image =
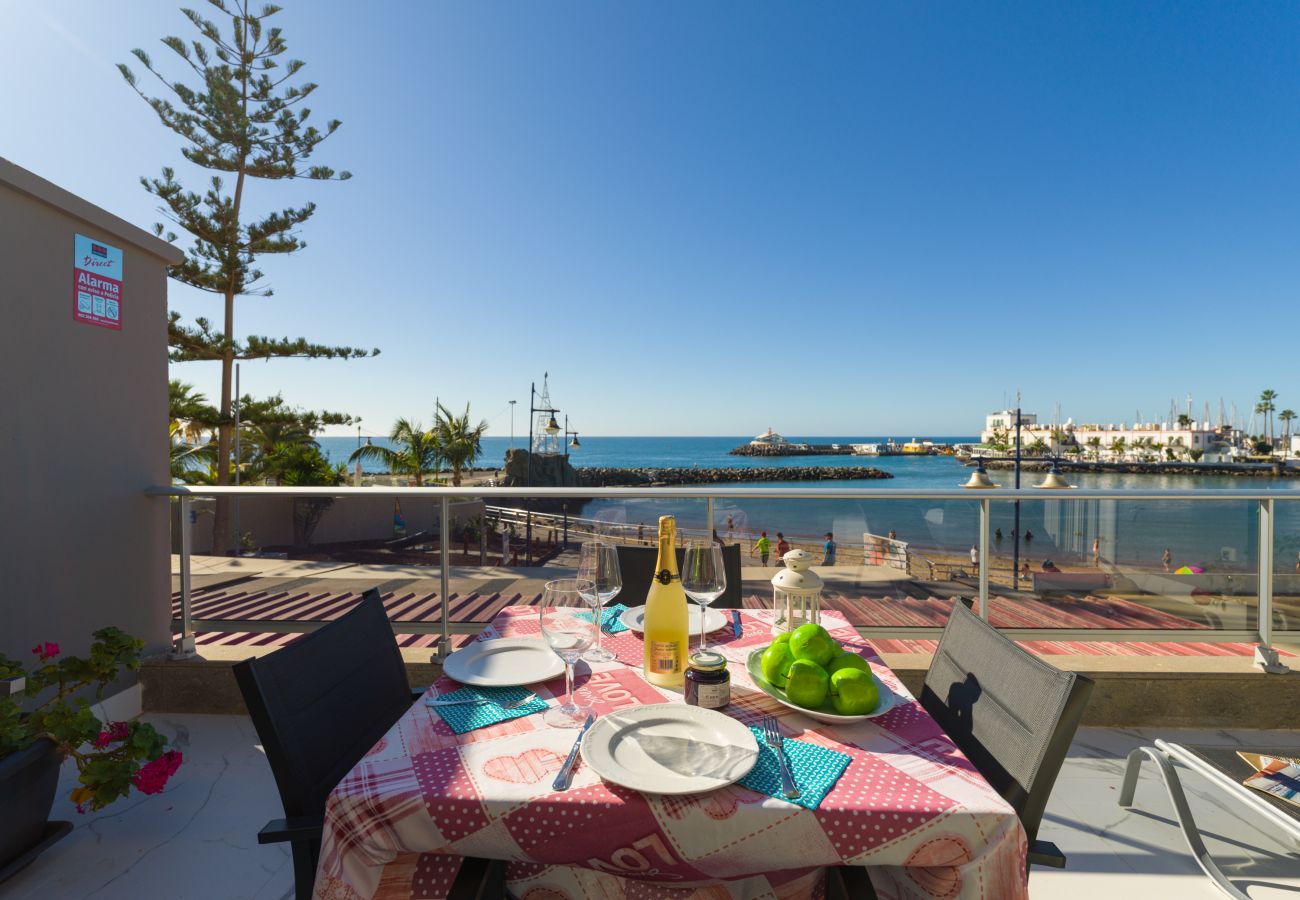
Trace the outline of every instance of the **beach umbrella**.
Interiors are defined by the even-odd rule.
[[[1189,566],[1185,565],[1175,570],[1175,574],[1201,574],[1206,571],[1203,567],[1195,566]]]

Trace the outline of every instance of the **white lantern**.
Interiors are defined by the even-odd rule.
[[[822,579],[810,569],[814,559],[812,553],[798,549],[787,552],[782,558],[785,565],[771,580],[774,594],[774,617],[772,632],[779,633],[792,630],[805,623],[820,623],[820,594],[824,584]]]

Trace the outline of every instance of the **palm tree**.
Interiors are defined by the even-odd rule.
[[[1099,436],[1091,436],[1085,442],[1093,454],[1094,461],[1100,460],[1099,459],[1101,440]]]
[[[178,422],[173,421],[169,428],[170,460],[170,474],[173,482],[192,484],[199,483],[209,483],[210,469],[215,460],[215,446],[210,440],[203,443],[191,443],[186,441],[183,426]]]
[[[470,407],[468,403],[462,416],[454,416],[442,404],[438,402],[436,416],[435,429],[442,452],[442,458],[452,466],[452,486],[460,486],[462,469],[466,467],[472,467],[474,461],[482,453],[481,440],[488,427],[488,423],[483,419],[475,426],[470,426]]]
[[[444,457],[436,430],[425,430],[420,423],[401,418],[395,422],[388,438],[396,449],[368,443],[354,451],[349,458],[349,462],[364,461],[374,461],[385,465],[392,474],[405,474],[413,476],[416,486],[423,486],[425,473],[437,472]]]
[[[1122,457],[1126,446],[1126,440],[1122,437],[1116,437],[1111,443],[1109,449],[1114,456]]]
[[[1190,428],[1191,423],[1191,419],[1190,415],[1186,413],[1178,414],[1177,421],[1178,427],[1184,429]]]
[[[186,442],[196,444],[211,436],[210,432],[216,428],[217,420],[217,412],[207,401],[205,395],[195,392],[191,385],[172,378],[169,382],[169,420],[172,426],[174,443],[177,428]]]
[[[1288,456],[1290,447],[1291,423],[1298,416],[1292,409],[1283,409],[1278,415],[1278,419],[1282,421],[1284,425],[1283,453],[1284,459]]]
[[[1271,445],[1273,441],[1272,418],[1272,414],[1276,407],[1274,401],[1278,398],[1278,393],[1274,390],[1270,389],[1266,389],[1261,392],[1260,401],[1257,407],[1257,411],[1264,414],[1264,421],[1268,443]]]

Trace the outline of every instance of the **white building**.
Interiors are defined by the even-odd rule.
[[[1199,451],[1198,457],[1205,462],[1227,461],[1230,455],[1231,443],[1207,423],[1192,421],[1185,426],[1177,423],[1143,423],[1075,424],[1070,418],[1055,431],[1050,424],[1038,422],[1036,414],[1021,412],[1021,446],[1026,449],[1041,443],[1043,453],[1112,461],[1166,461],[1172,451],[1175,459],[1190,460],[1193,451]],[[1015,440],[1015,410],[1005,410],[988,414],[981,441],[985,445],[997,443],[999,438],[1010,446]]]

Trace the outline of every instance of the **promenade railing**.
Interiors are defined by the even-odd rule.
[[[302,503],[336,519],[348,516],[347,501],[358,500],[381,501],[431,513],[422,539],[431,565],[419,569],[438,579],[438,618],[393,622],[399,633],[437,636],[437,655],[450,652],[449,635],[475,633],[486,620],[452,614],[452,566],[491,563],[507,567],[491,574],[545,579],[546,571],[518,565],[555,554],[555,544],[572,546],[587,538],[649,544],[658,514],[675,513],[685,537],[712,537],[741,544],[746,566],[759,566],[753,540],[765,529],[774,545],[781,521],[790,521],[785,540],[821,557],[825,530],[835,534],[836,563],[825,571],[829,591],[861,614],[854,618],[874,636],[904,640],[937,636],[943,603],[964,601],[1016,639],[1065,641],[1136,640],[1257,643],[1268,657],[1275,639],[1300,640],[1300,493],[1282,490],[1043,490],[1037,489],[935,490],[703,486],[695,487],[594,488],[412,487],[321,488],[172,486],[151,488],[147,493],[178,505],[179,603],[174,628],[180,653],[193,652],[195,632],[298,632],[318,627],[320,620],[282,616],[194,617],[192,576],[196,502],[221,498]],[[473,552],[454,562],[451,521],[465,502],[480,502]],[[749,570],[747,592],[762,598],[764,573]],[[382,524],[367,533],[374,539],[393,537]]]

